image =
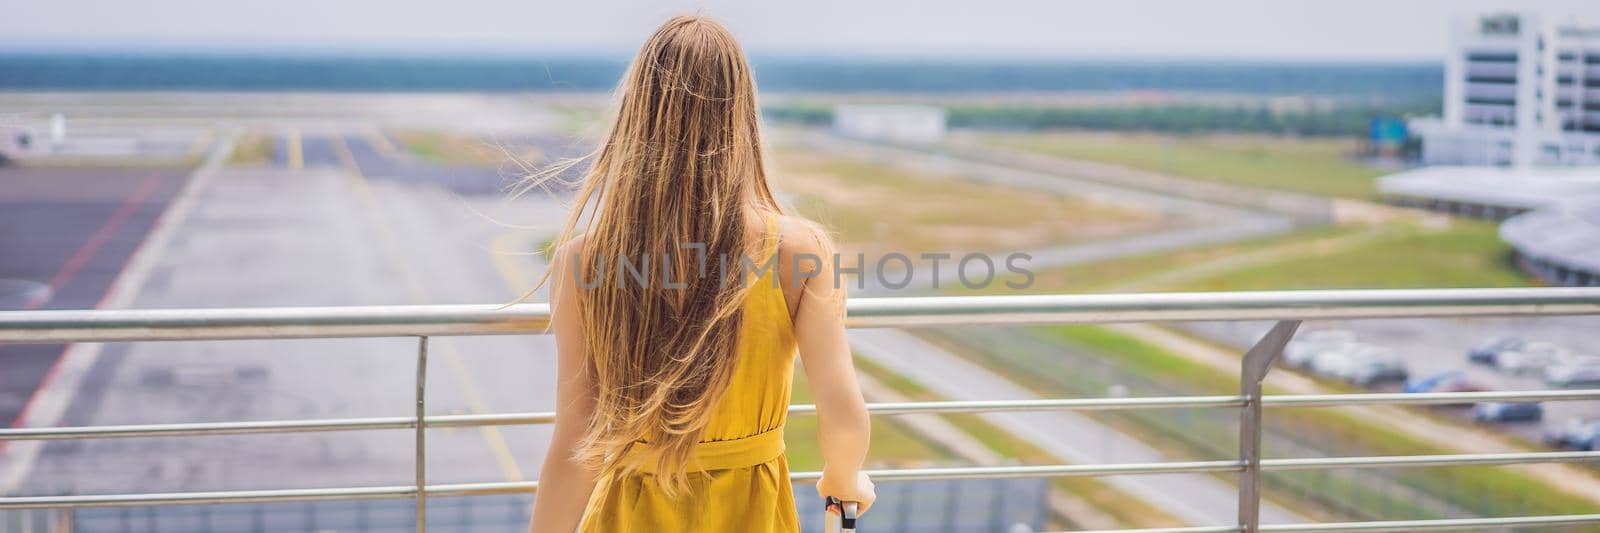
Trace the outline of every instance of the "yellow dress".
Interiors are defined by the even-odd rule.
[[[777,269],[768,269],[747,295],[739,344],[740,356],[732,381],[696,448],[690,471],[690,489],[674,497],[665,496],[648,473],[614,474],[601,478],[587,506],[580,532],[638,532],[642,533],[709,532],[792,533],[800,531],[784,448],[783,433],[790,397],[796,342],[783,290],[771,279]],[[776,253],[776,219],[768,219],[767,256]]]

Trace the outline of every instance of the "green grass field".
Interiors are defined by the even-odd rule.
[[[1584,497],[1565,492],[1514,468],[1466,467],[1445,469],[1405,469],[1393,475],[1394,481],[1462,508],[1486,514],[1560,514],[1589,512],[1592,507]],[[1215,370],[1136,338],[1098,326],[1047,326],[1032,329],[1031,334],[1060,346],[1050,353],[1065,351],[1091,355],[1149,383],[1162,383],[1176,394],[1231,394],[1238,390],[1238,376]],[[1332,455],[1412,455],[1454,453],[1397,431],[1371,424],[1351,413],[1333,409],[1304,408],[1269,412],[1270,422],[1306,439],[1318,440],[1339,450]],[[993,351],[986,337],[964,341],[961,332],[940,332],[926,337],[977,362],[1044,397],[1080,397],[1086,368],[1071,368],[1041,362],[1017,350]],[[1228,428],[1174,424],[1182,418],[1165,411],[1137,412],[1095,413],[1096,417],[1178,457],[1209,456],[1230,451]],[[1329,500],[1330,494],[1367,499],[1384,508],[1365,511],[1430,513],[1428,506],[1406,509],[1407,500],[1366,483],[1324,479],[1329,485],[1305,485],[1319,481],[1276,473],[1267,475],[1273,498],[1305,505],[1337,507],[1347,502]],[[1217,434],[1199,434],[1198,430],[1219,430]],[[1335,492],[1316,494],[1317,486]]]
[[[1138,291],[1205,291],[1382,288],[1520,287],[1537,283],[1513,264],[1511,248],[1499,239],[1497,225],[1480,221],[1456,220],[1447,229],[1429,229],[1407,224],[1368,227],[1346,226],[1315,228],[1288,234],[1218,246],[1157,253],[1035,272],[1035,282],[1026,292],[1041,293],[1072,293]],[[1216,266],[1193,276],[1168,276],[1180,270]],[[1010,290],[997,283],[988,292]]]
[[[1123,291],[1134,280],[1157,280],[1134,291],[1200,291],[1356,288],[1507,287],[1528,286],[1533,282],[1510,262],[1510,250],[1499,238],[1495,224],[1473,221],[1455,221],[1446,228],[1426,228],[1406,223],[1371,226],[1326,227],[1212,248],[1174,251],[1039,272],[1033,292]],[[1186,394],[1230,394],[1237,389],[1237,378],[1132,337],[1098,326],[1056,326],[1033,329],[1037,337],[1057,347],[1052,352],[1077,351],[1090,354],[1148,384],[1160,383]],[[1576,512],[1584,506],[1582,498],[1553,491],[1540,481],[1512,469],[1478,468],[1407,471],[1397,482],[1462,508],[1489,513],[1510,508],[1531,513]],[[1404,434],[1377,427],[1341,411],[1303,409],[1288,421],[1302,434],[1324,434],[1328,441],[1360,454],[1397,455],[1449,452]],[[1013,349],[978,340],[965,347],[935,334],[929,337],[1043,395],[1071,394],[1063,379],[1084,387],[1082,374],[1093,370],[1058,368],[1047,361],[1019,361]],[[1348,474],[1356,477],[1271,476],[1276,498],[1312,506],[1331,505],[1329,512],[1344,505],[1314,493],[1320,487],[1397,512],[1408,502],[1371,486],[1364,474]],[[1170,419],[1129,417],[1106,418],[1109,423],[1174,447],[1173,453],[1190,453],[1178,441],[1166,426]],[[1500,503],[1479,496],[1497,485],[1550,495],[1542,498],[1514,498]],[[1423,505],[1409,510],[1423,516],[1438,510]],[[1197,272],[1192,276],[1169,276],[1173,272]],[[1497,499],[1514,493],[1496,490]],[[1203,440],[1225,439],[1227,435],[1214,435]]]
[[[514,146],[468,135],[436,131],[412,130],[401,130],[389,134],[403,149],[424,159],[445,163],[493,166],[523,164],[539,164],[543,157],[539,150],[530,147]]]
[[[1117,520],[1121,527],[1153,528],[1181,525],[1180,521],[1162,511],[1111,487],[1100,480],[1089,477],[1065,477],[1051,480],[1052,487],[1089,503],[1098,510]],[[1000,456],[1014,460],[1021,464],[1041,465],[1061,463],[1061,459],[1035,446],[988,422],[977,414],[953,414],[942,417]],[[870,376],[912,401],[938,401],[946,399],[928,390],[910,379],[858,357],[857,366],[862,373]]]
[[[794,147],[780,147],[774,150],[774,181],[781,192],[792,195],[796,209],[833,230],[844,249],[872,253],[896,251],[913,255],[923,252],[1021,249],[1124,234],[1158,227],[1161,221],[1153,214],[1077,199],[1010,189],[943,175],[932,175]]]
[[[965,462],[952,453],[916,435],[890,416],[873,418],[872,444],[868,460],[869,467],[916,467],[931,464],[952,464]],[[1126,527],[1161,527],[1177,525],[1178,521],[1138,499],[1129,497],[1094,478],[1072,477],[1053,480],[1052,486],[1092,504],[1100,511],[1114,518]],[[994,426],[975,414],[946,415],[947,420],[1003,457],[1012,458],[1023,464],[1058,464],[1059,459]],[[811,416],[790,417],[785,435],[788,460],[792,471],[819,470],[823,465],[816,437],[816,418]],[[858,370],[912,400],[930,401],[943,399],[915,382],[877,366],[857,356]],[[812,402],[803,372],[796,372],[792,403],[805,404]]]
[[[1130,133],[1052,132],[1033,134],[987,134],[982,141],[995,146],[1066,158],[1106,163],[1182,177],[1269,189],[1353,198],[1371,198],[1375,196],[1374,180],[1388,171],[1346,159],[1344,154],[1356,148],[1355,142],[1347,139],[1315,139],[1238,135],[1205,135],[1183,136]]]
[[[271,163],[275,154],[275,144],[272,137],[255,134],[247,134],[239,139],[233,151],[229,156],[228,163],[235,165],[257,165]]]
[[[922,439],[891,419],[879,418],[873,421],[871,445],[868,458],[869,467],[896,467],[925,466],[930,463],[947,462],[957,460],[953,454]],[[794,416],[789,419],[785,431],[786,453],[792,471],[819,470],[824,466],[817,439],[817,419],[813,416]],[[809,387],[803,372],[796,370],[791,401],[795,404],[812,404]]]
[[[1451,228],[1439,231],[1403,226],[1385,228],[1373,239],[1352,248],[1324,254],[1295,256],[1171,286],[1163,289],[1203,291],[1295,289],[1509,287],[1528,286],[1535,283],[1513,264],[1511,248],[1499,239],[1497,225],[1478,221],[1456,221]]]

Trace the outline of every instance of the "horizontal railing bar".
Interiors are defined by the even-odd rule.
[[[1395,532],[1437,530],[1454,530],[1491,529],[1510,527],[1557,526],[1592,524],[1600,523],[1600,514],[1580,514],[1576,515],[1557,515],[1456,519],[1441,519],[1289,524],[1270,524],[1259,526],[1259,532],[1335,532],[1350,531]],[[1085,530],[1058,531],[1052,533],[1225,533],[1242,531],[1238,526],[1202,526],[1192,527]]]
[[[523,494],[536,492],[539,481],[517,481],[515,482],[490,482],[431,485],[427,487],[428,496],[459,497],[516,494]]]
[[[946,414],[1018,411],[1169,409],[1178,408],[1227,408],[1242,407],[1246,400],[1240,396],[1211,396],[1146,397],[1136,398],[1084,398],[1062,399],[949,401],[901,402],[868,403],[868,412],[875,415]],[[791,415],[815,415],[815,405],[794,405],[789,410]]]
[[[414,486],[379,487],[133,494],[0,497],[0,509],[65,508],[152,505],[232,503],[409,497],[414,495]],[[866,470],[875,481],[1025,478],[1239,472],[1244,464],[1233,460],[1150,463],[966,467]],[[1540,452],[1536,453],[1424,456],[1353,457],[1261,460],[1264,471],[1302,470],[1328,468],[1401,467],[1479,465],[1499,465],[1590,460],[1600,460],[1600,452]],[[466,496],[534,492],[538,482],[487,482],[427,486],[429,496]],[[821,472],[791,472],[791,482],[814,482],[821,477]]]
[[[0,428],[0,441],[17,440],[70,440],[142,437],[214,436],[251,434],[410,429],[415,428],[415,419],[411,417],[374,417],[367,418],[198,423],[93,426],[56,428]],[[528,413],[441,415],[427,417],[424,422],[431,428],[466,427],[502,425],[524,425],[553,423],[555,415],[549,411]]]
[[[1539,288],[1287,291],[870,298],[850,299],[848,306],[850,327],[905,327],[1008,324],[1339,319],[1425,317],[1600,315],[1600,288],[1574,287]],[[547,304],[460,305],[185,309],[0,311],[0,342],[23,343],[305,338],[522,334],[545,332],[550,318]]]
[[[334,488],[216,491],[164,493],[6,497],[0,498],[0,510],[40,509],[178,505],[291,502],[370,499],[407,498],[415,495],[415,486],[380,486],[376,487],[338,487]]]
[[[382,487],[206,492],[10,497],[0,497],[0,509],[68,508],[216,503],[248,503],[305,500],[407,497],[414,495],[416,487],[407,485]],[[1230,472],[1239,470],[1242,466],[1235,461],[1189,462],[1081,465],[1012,466],[889,470],[866,470],[876,480],[1053,477],[1211,472]],[[535,492],[538,486],[536,482],[492,482],[442,485],[429,485],[426,490],[429,496],[468,496]],[[821,472],[791,472],[790,479],[796,482],[814,482],[821,477]]]
[[[1264,459],[1261,464],[1265,471],[1318,470],[1322,469],[1343,468],[1456,466],[1479,466],[1561,462],[1600,461],[1600,451],[1579,451],[1575,452],[1535,452],[1513,453],[1417,455],[1394,456]]]
[[[1244,531],[1239,526],[1200,526],[1198,527],[1143,528],[1125,529],[1078,530],[1052,532],[1046,533],[1230,533]]]
[[[1365,405],[1443,405],[1501,401],[1511,402],[1566,401],[1600,400],[1600,389],[1573,389],[1569,390],[1493,391],[1475,392],[1403,393],[1310,394],[1300,395],[1272,395],[1264,398],[1263,405],[1267,407],[1327,407]]]
[[[1224,473],[1241,471],[1243,464],[1235,460],[1148,463],[1043,465],[1033,466],[1000,466],[867,470],[868,475],[875,480],[892,481],[911,480],[992,479],[1038,478],[1189,473]],[[791,474],[791,481],[813,482],[820,478],[821,472],[799,472]]]
[[[0,428],[0,441],[19,440],[64,440],[147,437],[207,436],[274,433],[410,429],[415,427],[413,417],[377,417],[370,418],[130,425],[47,428]],[[1025,411],[1201,408],[1231,408],[1244,406],[1245,398],[1238,396],[1181,396],[1175,397],[1047,399],[1033,400],[902,402],[868,404],[868,412],[877,415],[938,414]],[[1472,403],[1483,401],[1555,401],[1600,400],[1600,389],[1575,390],[1426,393],[1375,393],[1319,395],[1279,395],[1266,397],[1262,403],[1268,407],[1317,407],[1377,404],[1407,405]],[[522,413],[448,415],[429,416],[425,422],[430,428],[544,424],[555,422],[554,412],[528,412]],[[815,405],[795,405],[790,407],[791,415],[815,415]]]
[[[381,417],[340,419],[98,426],[55,428],[0,428],[0,440],[67,440],[144,437],[206,436],[275,433],[413,429],[413,417]],[[879,415],[940,414],[980,412],[1186,408],[1237,407],[1243,405],[1243,397],[1219,396],[981,401],[905,402],[868,404],[868,412]],[[554,423],[554,412],[530,412],[526,413],[451,415],[428,416],[424,422],[431,428],[543,424]],[[815,405],[792,405],[789,413],[801,416],[815,415]]]
[[[1592,524],[1600,523],[1600,514],[1583,514],[1481,518],[1413,520],[1304,524],[1277,524],[1260,526],[1260,532],[1332,532],[1355,531],[1380,532],[1401,532],[1435,530],[1447,530],[1454,531],[1478,529],[1493,529],[1511,527],[1541,527]]]
[[[928,325],[965,325],[1198,321],[1287,320],[1423,317],[1587,315],[1600,313],[1600,288],[1544,288],[1516,289],[1448,289],[1219,292],[940,297],[860,299],[848,307],[853,327],[914,327]]]
[[[211,436],[257,434],[402,429],[414,427],[414,419],[406,417],[372,418],[195,423],[120,425],[70,427],[6,428],[0,429],[0,441],[25,440],[73,440],[142,437]]]

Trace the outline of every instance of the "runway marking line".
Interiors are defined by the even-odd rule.
[[[510,231],[499,235],[491,240],[490,248],[487,252],[491,257],[496,269],[509,288],[513,289],[519,297],[530,288],[526,284],[538,279],[537,275],[513,258],[520,257],[521,251],[514,248],[521,241],[525,234],[514,231]]]
[[[300,171],[304,169],[304,158],[301,134],[299,130],[291,127],[286,130],[285,134],[286,164],[290,170],[296,171]]]
[[[111,237],[154,192],[160,183],[159,175],[153,173],[147,175],[145,179],[80,247],[69,258],[50,279],[49,284],[52,293],[58,290],[73,278],[89,260],[93,258]],[[38,385],[10,424],[12,428],[22,427],[26,422],[42,391],[60,371],[66,353],[74,344],[66,344],[41,379]],[[28,302],[22,310],[33,310],[47,302],[43,299],[37,299]],[[95,308],[103,306],[106,295],[110,294],[112,287],[108,286]],[[164,213],[152,222],[152,229],[159,224]],[[9,441],[2,441],[0,445],[0,452],[4,451]],[[140,248],[149,237],[147,232],[141,239]],[[133,257],[131,252],[124,260],[124,266]]]
[[[186,219],[202,189],[206,187],[213,174],[224,165],[236,147],[239,132],[230,130],[219,142],[212,145],[211,153],[201,165],[185,177],[185,185],[157,216],[132,253],[125,258],[110,286],[93,308],[126,308],[137,297],[157,258],[156,254],[165,247],[178,226]],[[22,427],[38,406],[57,411],[44,415],[53,417],[43,425],[52,425],[59,419],[66,403],[80,386],[78,379],[97,360],[104,343],[68,343],[28,400],[12,427]],[[21,455],[19,459],[0,462],[0,493],[13,492],[31,470],[35,459],[46,440],[16,441],[17,447],[11,451]],[[0,442],[0,451],[4,450],[12,441]]]
[[[95,255],[158,187],[161,181],[156,174],[149,174],[143,181],[105,221],[69,258],[57,271],[48,282],[52,292],[59,290]],[[43,304],[45,300],[34,300],[24,310],[33,309]]]
[[[399,150],[381,130],[377,128],[368,128],[364,133],[369,143],[373,145],[382,155],[389,157],[394,157]]]
[[[363,203],[367,204],[368,212],[374,217],[381,237],[391,251],[398,250],[399,240],[393,229],[375,217],[381,217],[381,206],[343,137],[335,135],[332,142],[336,156],[350,172]],[[434,339],[436,345],[441,351],[454,379],[462,390],[470,410],[477,414],[489,414],[490,410],[470,372],[465,365],[461,353],[445,337]],[[521,481],[525,479],[508,442],[498,426],[479,426],[479,430],[508,481]],[[434,301],[432,296],[420,279],[410,263],[402,261],[405,283],[413,298],[424,304]]]
[[[195,156],[203,153],[210,145],[215,135],[215,130],[208,128],[195,137],[186,153],[191,156]]]

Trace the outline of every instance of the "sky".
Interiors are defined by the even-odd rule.
[[[721,19],[754,55],[913,57],[1179,58],[1415,61],[1439,59],[1445,50],[1452,21],[1486,11],[1521,10],[1560,20],[1576,20],[1600,27],[1600,0],[1126,0],[1122,1],[976,0],[649,1],[597,0],[541,1],[523,0],[9,0],[0,19],[0,51],[53,49],[181,52],[408,53],[537,55],[582,54],[626,56],[660,22],[672,14],[699,12]]]

